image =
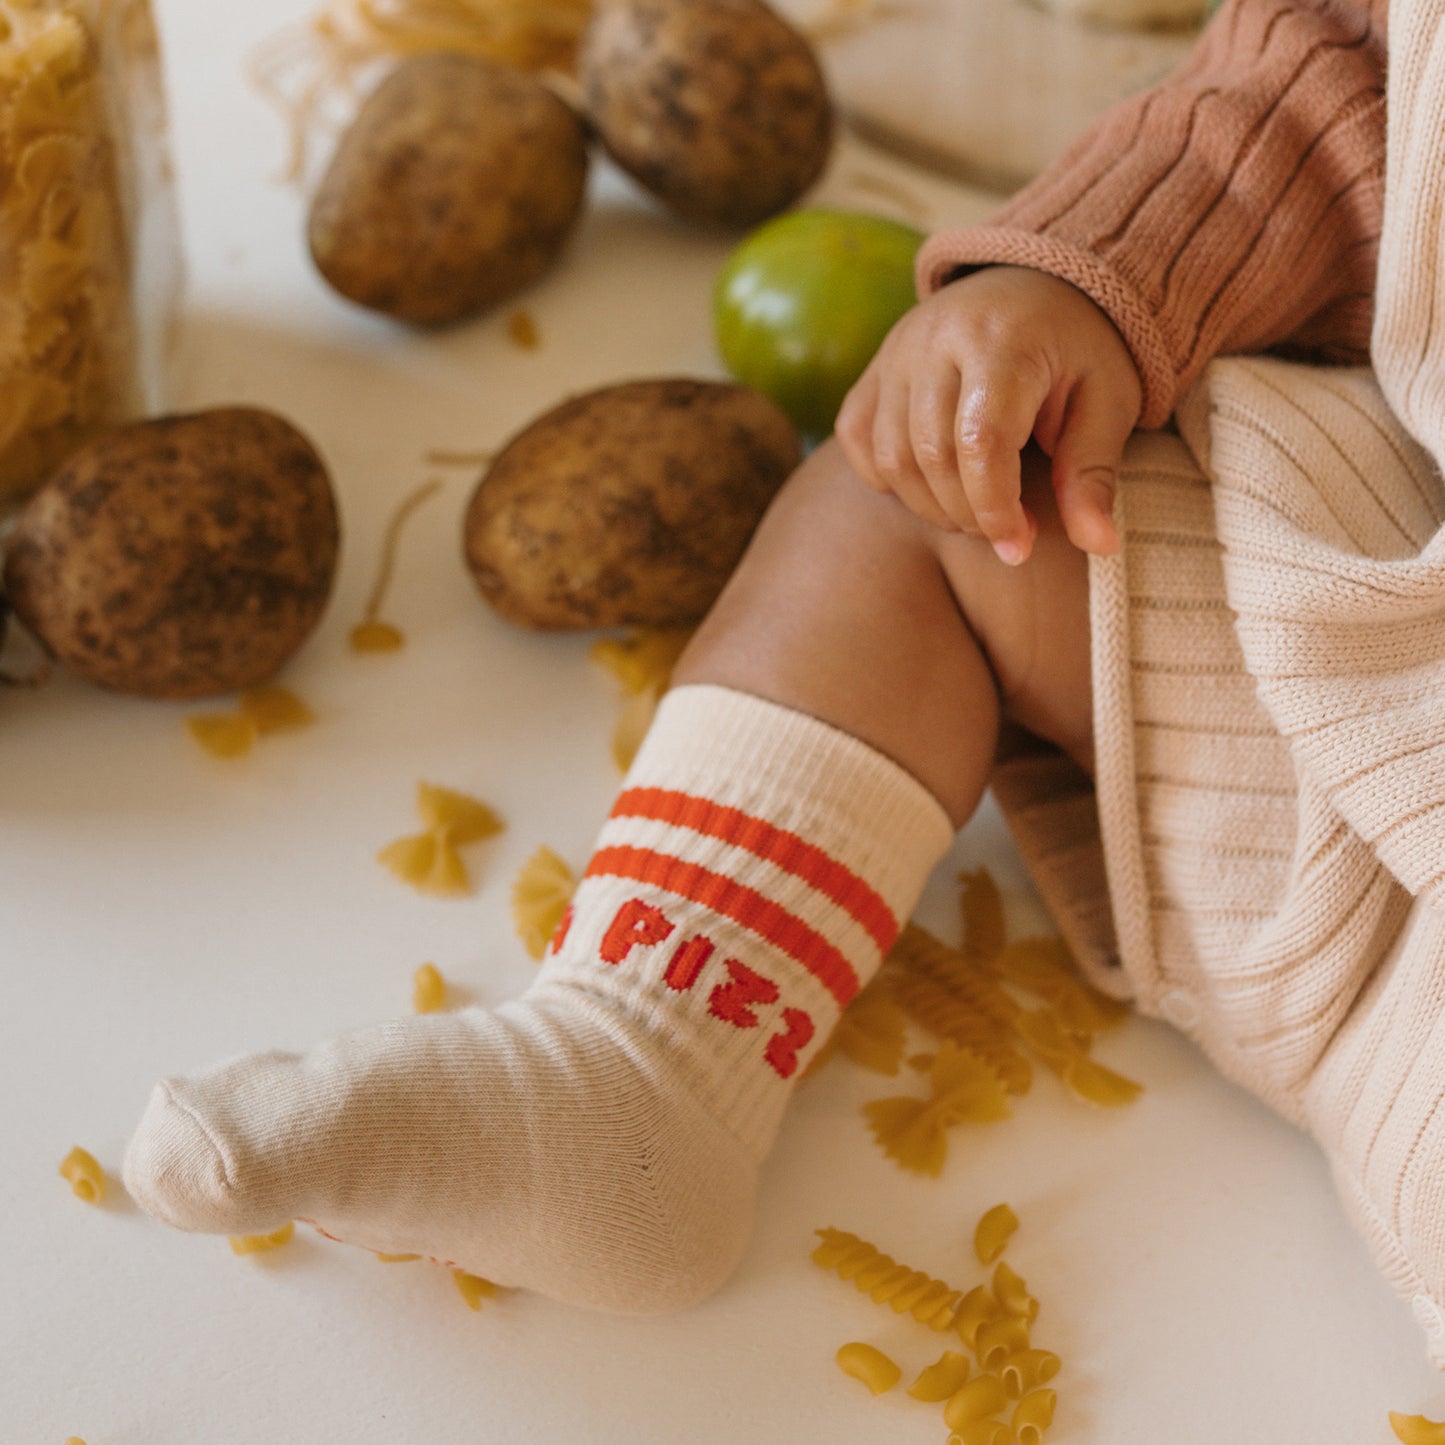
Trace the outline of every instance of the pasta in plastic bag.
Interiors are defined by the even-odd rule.
[[[0,469],[0,505],[21,498],[45,480],[70,452],[101,430],[160,407],[171,321],[180,284],[179,242],[168,158],[157,43],[148,0],[0,0],[0,298]]]

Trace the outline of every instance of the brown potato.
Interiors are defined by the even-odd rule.
[[[808,41],[758,0],[598,0],[579,55],[579,75],[591,121],[616,162],[684,219],[733,227],[751,226],[784,209],[818,178],[830,153],[833,130],[832,110],[821,69]]]
[[[729,576],[770,500],[800,459],[800,443],[791,422],[772,402],[747,388],[685,378],[620,383],[570,400],[531,423],[497,456],[470,501],[464,524],[465,557],[481,592],[500,613],[512,621],[545,630],[621,625],[684,626],[700,620]]]
[[[67,670],[103,686],[152,698],[190,698],[248,687],[269,679],[310,634],[330,594],[338,552],[338,520],[329,478],[314,448],[289,422],[269,412],[235,407],[155,420],[111,431],[84,447],[29,501],[19,518],[5,555],[4,586],[16,616]]]
[[[433,53],[406,60],[368,97],[334,154],[311,204],[308,231],[311,254],[322,275],[343,297],[416,325],[447,323],[478,312],[527,287],[555,261],[581,213],[588,169],[584,122],[532,75],[466,55]]]

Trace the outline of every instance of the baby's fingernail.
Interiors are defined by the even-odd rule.
[[[994,547],[997,556],[1006,564],[1010,566],[1019,566],[1025,559],[1025,551],[1021,544],[1008,540],[995,542]]]

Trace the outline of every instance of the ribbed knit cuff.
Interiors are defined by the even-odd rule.
[[[1143,394],[1139,427],[1150,429],[1163,426],[1172,412],[1180,385],[1179,372],[1154,315],[1139,295],[1106,260],[1091,251],[1045,235],[1015,228],[982,226],[942,232],[930,238],[920,250],[916,262],[916,286],[921,297],[932,294],[953,279],[960,269],[997,264],[1026,267],[1058,277],[1084,292],[1106,313],[1127,345],[1139,373]]]
[[[665,773],[686,791],[688,779],[703,787],[725,777],[734,807],[763,814],[777,826],[804,837],[827,836],[840,862],[866,879],[903,923],[916,903],[921,881],[951,844],[955,830],[939,800],[900,765],[852,735],[801,712],[751,695],[715,685],[677,687],[663,697],[651,730],[630,769],[628,781]]]
[[[759,1156],[771,1141],[791,1089],[846,1007],[877,971],[955,832],[941,804],[904,769],[866,744],[808,715],[750,695],[715,686],[687,686],[667,694],[626,779],[573,900],[572,913],[536,984],[592,996],[637,1025],[639,1063],[661,1044],[672,1068],[691,1071],[695,1093]]]

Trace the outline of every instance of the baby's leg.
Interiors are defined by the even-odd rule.
[[[179,1228],[249,1234],[297,1217],[378,1252],[429,1254],[495,1280],[596,1307],[631,1311],[679,1306],[714,1289],[738,1261],[749,1234],[756,1174],[797,1078],[848,1002],[875,972],[931,871],[985,785],[1001,711],[992,669],[1005,680],[1020,716],[1066,717],[1021,617],[1053,596],[964,538],[940,538],[858,481],[827,446],[789,482],[729,589],[688,654],[629,775],[535,985],[512,1005],[407,1019],[347,1034],[304,1055],[260,1054],[158,1085],[126,1159],[126,1183],[144,1208]],[[978,608],[981,644],[959,607]]]
[[[1092,769],[1087,558],[1068,541],[1055,508],[1045,457],[1032,450],[1024,455],[1024,495],[1040,526],[1033,556],[1024,567],[1010,568],[978,537],[940,532],[863,484],[831,441],[814,453],[781,493],[743,561],[691,644],[674,677],[677,682],[711,682],[763,696],[830,722],[897,761],[935,794],[959,827],[973,814],[993,765],[1000,719],[1022,725]]]

